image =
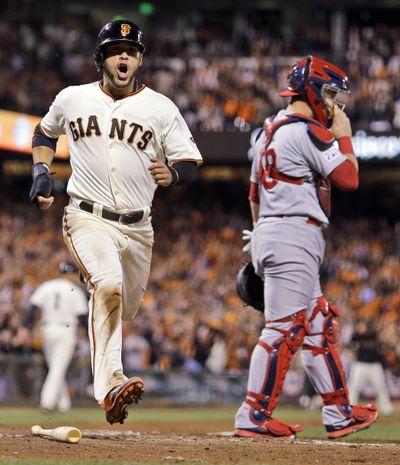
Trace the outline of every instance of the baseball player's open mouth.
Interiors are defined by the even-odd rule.
[[[121,79],[126,79],[126,78],[128,74],[128,66],[124,63],[122,63],[118,65],[117,73],[118,71],[118,77]]]

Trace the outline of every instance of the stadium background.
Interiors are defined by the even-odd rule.
[[[311,53],[333,61],[349,72],[352,92],[348,111],[353,123],[355,148],[360,156],[361,188],[355,193],[343,195],[334,190],[334,211],[327,237],[327,256],[322,272],[324,291],[343,311],[341,341],[348,369],[352,358],[351,334],[358,319],[368,319],[376,326],[384,353],[387,378],[394,400],[400,396],[399,360],[400,262],[399,257],[400,135],[400,31],[400,4],[396,1],[355,1],[351,2],[303,1],[300,11],[292,1],[171,1],[147,3],[132,2],[16,1],[6,0],[0,5],[0,156],[2,193],[0,203],[0,403],[20,401],[35,404],[45,371],[42,357],[39,324],[29,333],[21,327],[31,291],[42,281],[56,276],[58,263],[66,256],[61,234],[61,214],[66,201],[65,186],[69,171],[64,152],[54,166],[56,205],[48,212],[38,212],[28,201],[31,166],[29,151],[31,132],[37,118],[45,113],[55,94],[65,86],[98,79],[92,59],[96,34],[103,23],[121,14],[141,25],[147,50],[140,76],[141,81],[171,97],[181,109],[206,160],[194,185],[169,191],[161,189],[156,194],[154,220],[156,239],[149,289],[140,316],[125,326],[125,365],[130,372],[142,371],[148,395],[180,403],[236,402],[243,396],[249,357],[263,322],[259,313],[243,307],[235,292],[235,275],[242,263],[241,230],[251,225],[247,197],[250,162],[247,155],[251,135],[267,115],[285,103],[275,92],[284,87],[287,70],[297,57]],[[68,378],[76,404],[91,402],[89,356],[86,336],[83,331]],[[284,400],[298,403],[305,376],[297,359],[285,385]],[[374,394],[366,387],[366,398]]]

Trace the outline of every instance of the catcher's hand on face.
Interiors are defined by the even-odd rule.
[[[160,161],[156,157],[150,158],[151,163],[148,169],[154,180],[156,184],[165,187],[169,186],[172,182],[172,175],[166,164]]]
[[[332,125],[330,129],[333,133],[337,139],[341,137],[351,137],[352,133],[351,124],[349,119],[345,112],[336,105],[334,107],[334,113]]]

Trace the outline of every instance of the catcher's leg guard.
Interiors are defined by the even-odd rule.
[[[310,318],[310,331],[306,337],[303,346],[303,360],[306,371],[316,391],[321,395],[324,405],[322,413],[328,438],[334,438],[343,436],[367,427],[378,418],[376,410],[372,405],[365,407],[356,406],[352,408],[350,404],[345,372],[337,345],[337,339],[339,331],[339,325],[337,320],[340,316],[340,310],[322,296],[317,299]]]
[[[322,396],[325,405],[336,405],[349,404],[348,393],[346,381],[345,372],[336,343],[339,331],[339,324],[337,320],[340,315],[339,309],[321,296],[317,300],[311,316],[309,320],[310,326],[310,333],[306,336],[302,351],[311,351],[312,357],[305,360],[305,366],[316,391]],[[317,375],[322,369],[324,365],[326,369],[323,377]],[[314,363],[314,357],[322,358],[319,364]]]
[[[247,396],[236,417],[236,428],[235,432],[236,436],[257,437],[266,437],[294,439],[295,433],[302,430],[300,425],[288,425],[278,420],[271,418],[272,413],[279,401],[279,397],[282,391],[284,380],[295,352],[299,349],[303,342],[306,330],[306,322],[305,311],[301,311],[295,314],[283,319],[267,323],[265,328],[253,353],[250,368]]]

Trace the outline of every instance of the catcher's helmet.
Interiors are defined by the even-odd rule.
[[[264,312],[264,285],[263,281],[255,272],[254,267],[250,261],[242,267],[237,274],[236,283],[236,290],[238,295],[244,303],[253,307],[260,312]]]
[[[296,62],[289,73],[287,78],[288,82],[288,89],[278,94],[282,96],[299,96],[305,100],[311,107],[317,120],[321,122],[325,127],[329,127],[332,122],[332,115],[333,103],[344,109],[346,103],[340,100],[349,93],[348,78],[344,71],[329,62],[310,55]],[[331,104],[327,106],[327,98],[331,100]]]
[[[95,60],[96,66],[99,71],[102,69],[104,58],[104,49],[109,44],[121,41],[127,41],[132,43],[138,47],[141,53],[145,52],[145,47],[142,41],[142,33],[138,26],[132,22],[127,20],[116,20],[106,24],[101,30],[98,35],[96,43]]]

